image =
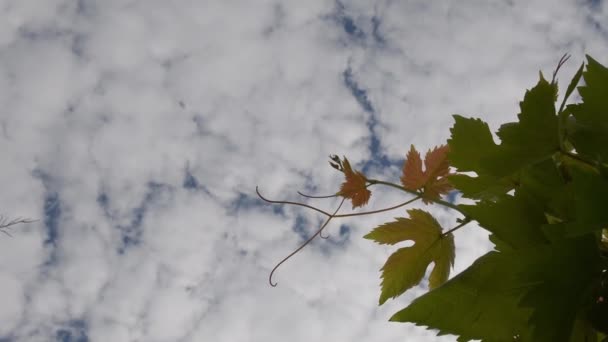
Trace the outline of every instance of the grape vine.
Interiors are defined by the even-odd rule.
[[[352,168],[348,159],[330,155],[330,165],[344,174],[345,180],[335,194],[321,198],[342,197],[342,202],[333,214],[304,203],[267,199],[255,188],[260,198],[270,203],[302,206],[325,215],[327,219],[313,236],[279,263],[271,272],[268,282],[275,287],[272,277],[277,268],[313,240],[333,218],[372,214],[400,208],[418,200],[428,205],[440,205],[456,211],[462,216],[454,227],[442,227],[429,212],[419,209],[407,210],[408,216],[378,226],[363,237],[377,243],[393,245],[410,240],[414,245],[397,249],[381,268],[380,305],[419,284],[424,278],[429,265],[434,264],[428,276],[429,291],[392,316],[390,321],[411,323],[433,329],[440,335],[451,334],[458,336],[458,341],[524,341],[607,342],[608,338],[608,210],[605,203],[608,195],[608,69],[589,56],[570,81],[560,106],[556,108],[558,97],[557,72],[570,56],[563,56],[549,81],[541,73],[537,84],[525,92],[516,121],[502,124],[496,133],[501,143],[496,143],[488,125],[480,119],[454,115],[454,123],[448,143],[427,151],[423,161],[420,153],[412,145],[406,156],[400,183],[367,178],[363,173]],[[455,255],[453,232],[473,221],[488,232],[495,249],[480,257],[462,273],[449,278]],[[338,214],[343,202],[349,199],[353,208],[366,206],[371,196],[371,187],[380,185],[392,187],[407,194],[410,199],[387,208],[348,214]],[[443,200],[442,196],[456,189],[473,204],[456,204]],[[581,102],[568,104],[567,100],[577,89]]]

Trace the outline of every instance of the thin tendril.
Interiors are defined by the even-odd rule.
[[[297,191],[298,194],[304,197],[312,199],[325,199],[337,197],[340,196],[337,194],[328,195],[322,196],[318,196],[305,194],[299,191]],[[329,235],[323,235],[323,232],[322,232],[318,235],[323,239],[328,239],[329,237]]]
[[[314,199],[325,199],[329,198],[338,197],[338,194],[328,195],[324,196],[320,196],[308,195],[303,193],[299,191],[297,191],[298,194],[304,197]]]
[[[329,234],[327,235],[323,235],[323,231],[322,229],[319,235],[322,239],[327,239],[329,238]]]
[[[329,216],[320,228],[307,240],[295,250],[279,262],[272,270],[269,275],[269,282],[272,287],[276,287],[278,283],[273,284],[272,279],[273,274],[278,268],[282,264],[296,254],[312,241],[316,236],[321,234],[322,231],[327,225],[330,221],[340,209],[344,202],[346,198],[343,198],[340,204],[333,214]],[[256,190],[257,192],[257,187]]]
[[[567,53],[563,55],[559,61],[557,66],[554,72],[553,71],[552,83],[555,83],[557,74],[560,69],[566,62],[571,56]]]
[[[312,206],[303,203],[288,201],[280,201],[272,200],[268,199],[261,195],[260,191],[259,193],[259,188],[260,187],[256,186],[256,193],[260,199],[261,199],[269,203],[282,204],[289,204],[293,205],[302,206],[313,210],[323,214],[327,216],[331,216],[332,215],[322,210]]]
[[[269,203],[278,204],[286,204],[300,206],[305,207],[318,212],[327,216],[335,218],[349,217],[367,215],[393,210],[402,207],[415,201],[422,197],[419,195],[407,201],[401,203],[394,206],[382,209],[365,212],[354,213],[350,214],[334,215],[330,214],[327,212],[318,208],[300,202],[284,201],[271,200],[266,198],[261,195],[257,186],[256,187],[256,192],[258,196],[261,199]]]

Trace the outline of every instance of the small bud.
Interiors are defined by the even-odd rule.
[[[332,163],[331,161],[329,162],[332,167],[339,171],[343,172],[343,167],[342,162],[338,156],[336,155],[330,155],[329,158],[334,162]]]

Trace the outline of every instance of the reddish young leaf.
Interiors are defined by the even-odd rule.
[[[453,189],[447,178],[449,171],[449,162],[446,155],[449,151],[449,145],[443,145],[428,151],[425,156],[425,171],[422,170],[422,163],[420,155],[413,145],[407,155],[402,174],[401,181],[405,189],[416,191],[422,190],[423,201],[428,204]]]
[[[426,181],[425,175],[422,169],[422,162],[420,154],[412,144],[410,150],[406,157],[406,161],[403,168],[403,175],[401,179],[404,186],[407,189],[415,191],[421,188],[425,185]]]
[[[425,157],[425,174],[429,180],[435,179],[437,178],[446,176],[449,172],[449,162],[447,158],[447,155],[449,151],[449,145],[443,145],[428,151]]]
[[[360,171],[353,171],[347,159],[344,157],[343,164],[343,171],[347,180],[342,184],[338,195],[351,200],[353,208],[360,207],[367,204],[371,196],[371,191],[367,189],[365,176]]]

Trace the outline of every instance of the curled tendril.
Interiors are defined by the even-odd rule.
[[[556,83],[556,78],[557,74],[560,69],[566,62],[571,56],[567,53],[563,55],[559,61],[557,66],[554,72],[553,71],[552,83]]]
[[[321,235],[322,230],[324,229],[331,220],[337,213],[343,204],[346,198],[343,198],[339,206],[334,212],[334,214],[330,215],[317,231],[308,239],[301,245],[295,250],[279,262],[275,266],[272,270],[269,275],[269,282],[272,287],[276,287],[278,283],[273,284],[272,279],[273,274],[278,268],[282,264],[296,254],[312,241],[317,235]]]
[[[307,204],[298,202],[271,200],[264,197],[260,192],[258,186],[256,186],[256,193],[260,199],[266,202],[274,204],[287,204],[305,207],[318,212],[327,216],[326,220],[316,232],[307,240],[295,250],[279,262],[271,271],[269,277],[269,282],[272,287],[276,287],[278,283],[272,283],[272,277],[274,273],[278,268],[281,265],[296,254],[312,241],[318,234],[323,238],[328,238],[322,236],[322,231],[333,218],[337,218],[357,216],[367,215],[389,211],[405,206],[417,200],[421,199],[420,195],[399,204],[389,207],[377,210],[355,213],[338,215],[337,213],[340,209],[346,199],[347,198],[342,198],[340,204],[333,214],[331,214],[323,210]],[[301,196],[314,198],[315,197],[305,195],[299,192],[298,192]],[[336,197],[334,195],[329,197]]]
[[[321,196],[318,196],[305,194],[299,191],[297,191],[298,194],[304,197],[314,199],[325,199],[337,197],[340,196],[337,194]],[[322,232],[318,235],[323,239],[328,239],[329,237],[329,235],[323,235],[323,231],[320,231]]]

